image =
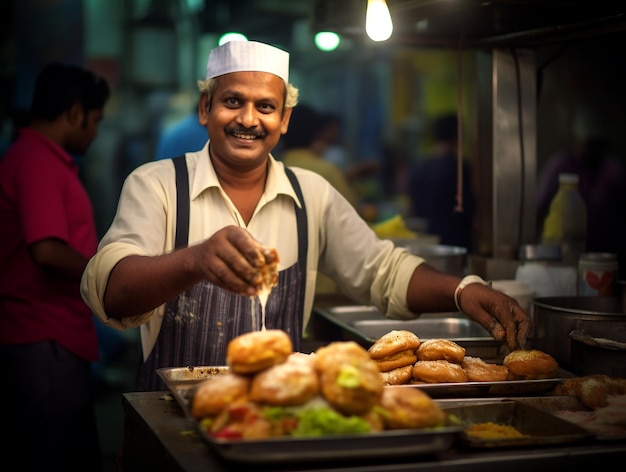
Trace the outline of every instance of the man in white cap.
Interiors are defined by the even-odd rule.
[[[350,204],[320,175],[300,168],[288,169],[270,155],[281,135],[287,132],[291,112],[298,99],[298,90],[289,83],[289,53],[259,42],[230,42],[211,51],[208,62],[206,80],[198,81],[201,95],[198,116],[211,138],[202,150],[178,158],[145,163],[127,176],[114,220],[82,277],[82,297],[105,324],[120,329],[141,326],[143,358],[138,387],[144,390],[165,389],[154,370],[167,366],[225,365],[226,344],[239,334],[262,327],[287,331],[297,352],[312,309],[317,271],[333,278],[341,290],[358,304],[374,304],[386,317],[402,319],[416,318],[422,312],[461,310],[484,326],[498,339],[505,339],[511,349],[523,346],[531,327],[529,318],[514,299],[491,289],[478,277],[461,278],[438,272],[389,240],[379,240]],[[280,257],[277,282],[264,304],[259,292],[262,266],[276,262],[277,257],[267,248],[274,248]]]

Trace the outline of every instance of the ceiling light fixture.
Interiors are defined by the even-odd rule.
[[[370,39],[378,42],[387,40],[391,36],[393,29],[392,19],[387,5],[385,0],[368,0],[366,14],[366,32]]]

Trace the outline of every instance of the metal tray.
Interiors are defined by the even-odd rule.
[[[318,308],[314,310],[312,318],[312,326],[313,334],[316,338],[349,341],[354,341],[367,349],[381,336],[393,330],[408,330],[416,334],[421,340],[446,338],[453,341],[465,348],[467,355],[484,358],[496,358],[501,356],[504,343],[496,340],[480,325],[459,312],[441,313],[430,313],[424,314],[419,318],[411,320],[396,320],[385,318],[375,307],[367,306],[338,306],[329,308]]]
[[[228,367],[224,366],[202,367],[162,368],[157,370],[158,375],[162,378],[181,407],[185,415],[194,425],[198,433],[216,452],[229,461],[254,464],[266,463],[327,461],[346,460],[409,456],[432,454],[451,448],[457,436],[464,429],[459,425],[449,426],[434,429],[396,430],[357,435],[344,435],[303,438],[271,438],[260,440],[230,440],[211,437],[200,425],[199,421],[191,415],[190,402],[195,388],[210,377],[228,372]]]
[[[506,399],[495,402],[487,402],[483,401],[472,403],[468,402],[450,406],[440,405],[445,412],[459,419],[465,429],[474,424],[492,422],[498,424],[512,426],[525,435],[524,437],[487,439],[471,437],[464,432],[460,437],[461,443],[465,446],[473,448],[518,447],[550,445],[579,442],[593,439],[594,435],[582,427],[560,418],[555,415],[524,402]]]
[[[570,378],[574,375],[560,369],[558,374],[562,375],[558,378],[534,380],[511,380],[492,382],[470,382],[448,383],[414,383],[403,385],[386,386],[386,388],[419,388],[433,398],[464,398],[494,396],[518,396],[544,394],[552,391],[560,382],[566,378]]]
[[[357,435],[344,435],[303,438],[271,438],[263,440],[229,440],[212,438],[202,430],[196,420],[197,429],[206,442],[219,454],[228,461],[254,464],[287,462],[292,463],[330,461],[352,461],[357,460],[434,454],[450,449],[463,428],[459,425],[429,430],[392,430],[383,432]]]
[[[227,373],[229,370],[228,366],[202,366],[198,367],[188,367],[160,368],[155,371],[162,379],[174,397],[184,410],[187,416],[191,417],[190,412],[188,407],[189,401],[193,394],[193,390],[203,381],[215,376]]]

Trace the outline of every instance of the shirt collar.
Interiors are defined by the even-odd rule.
[[[283,163],[278,161],[270,154],[269,159],[268,173],[263,198],[266,201],[274,200],[278,195],[285,195],[291,197],[301,209],[302,204],[298,198],[285,172]],[[212,187],[221,188],[217,175],[208,154],[209,143],[207,142],[203,149],[197,152],[201,155],[197,161],[197,170],[193,178],[190,197],[193,200],[205,190]]]

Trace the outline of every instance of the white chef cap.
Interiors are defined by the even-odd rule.
[[[264,43],[252,41],[236,41],[230,41],[210,51],[210,53],[206,69],[206,79],[213,78],[228,73],[242,71],[255,71],[271,73],[281,78],[287,83],[289,70],[289,53],[280,49]]]

